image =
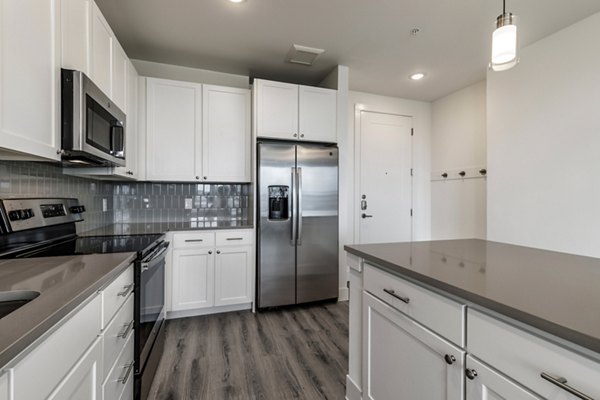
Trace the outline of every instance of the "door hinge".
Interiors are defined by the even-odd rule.
[[[410,215],[412,218],[413,214],[413,210],[411,207],[410,211]]]
[[[411,136],[414,136],[414,128],[411,128]]]

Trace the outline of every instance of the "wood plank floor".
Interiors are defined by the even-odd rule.
[[[166,400],[203,399],[218,400],[255,399],[277,400],[294,399],[323,399],[342,400],[345,396],[345,376],[347,372],[348,346],[348,302],[339,302],[286,308],[253,314],[247,311],[171,320],[167,321],[165,350],[150,392],[149,400]]]

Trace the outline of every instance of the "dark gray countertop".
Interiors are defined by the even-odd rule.
[[[600,354],[600,259],[573,255],[482,240],[457,240],[357,245],[345,246],[345,250],[390,272],[408,277],[467,300],[475,308],[479,305],[593,351]]]
[[[135,258],[135,253],[116,253],[112,254],[37,258],[0,261],[0,291],[23,290],[31,290],[41,292],[38,297],[11,313],[0,319],[0,368],[6,364],[95,292],[104,287],[126,269]]]
[[[217,222],[215,226],[205,226],[201,223],[179,222],[169,223],[165,222],[151,223],[119,223],[110,225],[82,233],[78,236],[98,236],[121,235],[161,234],[171,231],[206,230],[244,229],[251,229],[254,227],[246,222],[234,221],[225,221],[221,222]]]

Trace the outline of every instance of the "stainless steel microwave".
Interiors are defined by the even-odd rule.
[[[62,145],[62,161],[71,166],[125,166],[125,152],[126,114],[118,107],[83,73],[79,71],[63,69],[61,74],[62,82],[61,86],[62,104],[61,112],[62,116]]]

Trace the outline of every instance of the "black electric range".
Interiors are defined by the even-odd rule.
[[[165,295],[165,259],[169,244],[165,239],[165,235],[159,234],[77,237],[75,223],[83,220],[85,208],[77,199],[44,198],[8,199],[0,200],[0,259],[8,259],[133,252],[138,253],[134,265],[134,307],[135,399],[144,399],[149,391],[164,345]]]

